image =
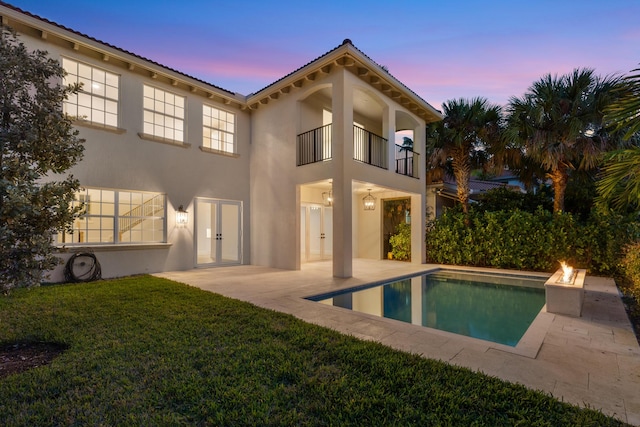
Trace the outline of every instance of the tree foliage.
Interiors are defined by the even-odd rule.
[[[522,98],[512,97],[507,108],[508,116],[507,139],[521,142],[524,157],[530,157],[534,164],[541,165],[546,174],[546,178],[551,179],[554,191],[554,212],[564,211],[565,193],[572,170],[594,170],[599,163],[603,153],[618,147],[619,139],[616,134],[608,131],[604,117],[604,110],[616,99],[621,79],[617,77],[599,77],[590,69],[576,69],[570,74],[559,76],[546,75],[531,86]]]
[[[84,140],[79,139],[72,126],[71,119],[63,113],[63,102],[69,94],[77,91],[79,87],[61,87],[64,71],[58,61],[49,58],[46,52],[37,50],[30,52],[11,29],[0,27],[0,270],[0,289],[5,293],[15,287],[36,285],[41,281],[43,272],[51,269],[59,262],[53,253],[52,234],[68,226],[71,222],[75,213],[70,207],[79,183],[74,177],[62,175],[82,158]]]
[[[618,130],[624,131],[624,138],[629,140],[636,134],[640,132],[640,68],[632,70],[632,75],[624,77],[618,90],[619,97],[606,109],[606,120]]]
[[[503,187],[494,189],[487,191],[474,207],[477,212],[492,211],[498,211],[502,210],[507,211],[519,210],[534,213],[540,208],[548,211],[552,211],[552,203],[551,198],[546,190],[546,187],[541,187],[537,193],[529,192],[525,193],[516,192]]]
[[[624,133],[624,138],[632,144],[630,148],[613,151],[605,156],[605,162],[600,174],[597,185],[598,195],[598,203],[602,206],[609,206],[619,211],[636,210],[640,209],[640,68],[633,70],[634,74],[625,77],[619,90],[620,97],[607,108],[606,118],[615,129]]]
[[[488,150],[495,142],[500,140],[502,117],[501,107],[491,104],[484,98],[475,98],[470,100],[464,99],[449,100],[443,106],[444,120],[429,125],[427,129],[427,138],[432,145],[429,170],[436,166],[445,168],[450,161],[457,187],[457,195],[465,213],[469,211],[469,182],[473,165],[474,150]]]
[[[599,180],[596,185],[598,190],[598,203],[602,206],[610,206],[617,211],[624,212],[628,210],[640,210],[640,147],[632,147],[624,150],[618,150],[607,154],[605,158],[605,163],[601,171]]]

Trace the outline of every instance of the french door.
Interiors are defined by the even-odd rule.
[[[326,206],[314,204],[303,204],[300,211],[301,217],[301,261],[304,262],[332,259],[332,233],[333,223],[332,208]]]
[[[210,199],[195,199],[196,266],[210,266],[234,264],[240,264],[242,260],[242,202]]]

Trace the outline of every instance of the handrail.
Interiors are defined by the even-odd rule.
[[[300,166],[317,162],[328,160],[332,159],[331,136],[331,123],[311,130],[298,135],[297,138],[298,143],[297,158],[297,166]]]
[[[365,129],[355,124],[353,128],[354,134],[353,138],[354,148],[354,160],[355,160],[385,169],[388,169],[388,159],[387,146],[388,140]]]
[[[411,148],[396,144],[396,152],[395,156],[396,168],[396,173],[415,178],[419,178],[420,155]]]
[[[156,199],[161,197],[164,198],[164,194],[158,194],[141,204],[130,210],[130,211],[118,216],[119,234],[129,231],[150,217],[156,216],[157,213],[164,211],[164,202],[160,205],[156,205]]]
[[[297,166],[300,166],[332,159],[332,124],[328,124],[297,135]],[[365,129],[354,124],[353,129],[353,144],[354,160],[385,169],[388,169],[389,159],[389,155],[387,150],[388,144],[388,140]]]

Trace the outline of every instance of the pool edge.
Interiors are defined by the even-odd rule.
[[[546,335],[556,315],[547,312],[545,303],[516,345],[512,346],[443,330],[420,325],[414,325],[393,319],[375,316],[370,314],[352,311],[352,312],[366,317],[370,316],[383,321],[399,322],[425,329],[437,335],[454,337],[474,342],[487,348],[505,352],[533,359],[537,357]],[[448,265],[436,265],[421,271],[361,284],[356,286],[348,286],[325,293],[305,296],[301,299],[313,302],[317,302],[323,299],[332,297],[343,292],[347,289],[360,290],[381,285],[392,281],[401,280],[419,275],[446,270],[472,273],[474,272],[486,274],[496,273],[515,276],[547,278],[551,277],[550,273],[527,271]],[[326,306],[341,309],[340,307]]]

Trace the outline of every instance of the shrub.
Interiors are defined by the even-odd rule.
[[[585,268],[592,274],[614,275],[619,269],[624,245],[638,236],[638,225],[629,218],[607,212],[594,211],[586,222],[579,221],[575,215],[568,213],[552,213],[540,207],[532,213],[520,210],[480,211],[473,208],[469,213],[470,227],[465,227],[462,213],[454,209],[446,211],[443,215],[428,225],[426,240],[428,261],[436,263],[542,271],[555,271],[560,260],[566,260],[578,268]]]
[[[634,296],[637,301],[640,301],[640,241],[633,242],[635,243],[630,244],[625,247],[624,256],[621,263],[624,277],[626,280],[626,284],[629,292]]]
[[[582,231],[577,249],[581,258],[585,264],[590,266],[590,271],[600,274],[614,276],[621,274],[621,261],[623,257],[625,246],[639,238],[640,225],[635,219],[635,215],[625,216],[611,212],[593,211],[587,220],[582,226]]]
[[[483,211],[501,211],[499,210],[513,211],[517,209],[529,212],[535,212],[540,206],[547,210],[552,211],[553,207],[552,197],[549,193],[549,189],[545,187],[541,187],[537,193],[526,193],[516,192],[503,187],[488,190],[473,208]]]
[[[410,260],[411,256],[411,225],[406,223],[400,223],[396,228],[396,234],[390,237],[389,241],[391,245],[392,249],[393,258],[399,260]]]

